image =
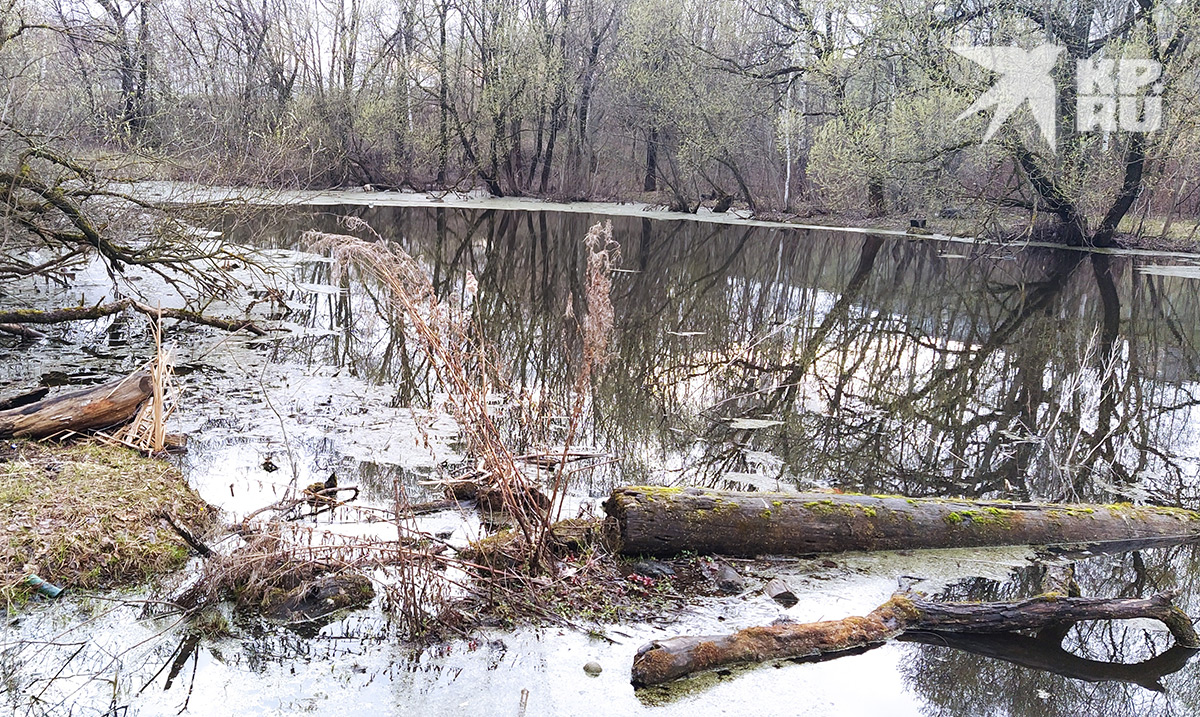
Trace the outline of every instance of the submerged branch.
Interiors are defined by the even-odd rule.
[[[166,318],[209,326],[232,332],[243,330],[258,336],[265,336],[267,332],[248,319],[230,319],[206,316],[202,313],[172,308],[156,308],[127,298],[105,304],[83,307],[73,307],[51,310],[42,310],[24,309],[0,312],[0,324],[50,324],[84,320],[94,320],[118,313],[127,309],[132,309],[154,318]]]

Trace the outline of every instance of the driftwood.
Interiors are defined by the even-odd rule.
[[[1130,505],[1034,504],[956,499],[914,499],[905,497],[823,493],[784,494],[731,492],[690,488],[629,487],[616,489],[604,506],[608,514],[606,534],[613,549],[624,554],[669,557],[686,550],[702,554],[752,557],[767,554],[804,554],[864,550],[910,549],[1143,540],[1179,543],[1200,538],[1200,512],[1169,508]]]
[[[776,602],[788,609],[798,603],[798,599],[793,590],[783,578],[776,577],[768,582],[763,589],[764,594]]]
[[[232,332],[243,330],[258,336],[266,335],[266,331],[247,319],[227,319],[207,316],[200,313],[181,309],[152,307],[132,299],[127,298],[105,304],[42,311],[29,309],[0,311],[0,326],[11,325],[6,331],[32,338],[38,333],[18,328],[26,324],[51,324],[82,320],[93,320],[131,309],[154,318],[164,318],[210,326]]]
[[[4,411],[28,405],[44,398],[49,392],[49,388],[44,386],[2,399],[0,399],[0,411]]]
[[[1194,653],[1200,642],[1188,616],[1171,603],[1172,594],[1166,593],[1143,599],[1098,599],[1046,594],[1018,602],[980,603],[938,603],[907,595],[896,595],[866,616],[812,623],[751,627],[732,634],[715,636],[679,637],[654,641],[641,648],[633,660],[632,684],[642,686],[660,684],[696,673],[735,665],[791,658],[818,658],[867,648],[913,631],[945,633],[995,634],[1026,630],[1043,630],[1048,642],[1061,641],[1064,625],[1087,620],[1150,618],[1163,622],[1173,635],[1178,647]]]
[[[80,432],[114,426],[130,420],[136,413],[140,405],[152,395],[152,379],[149,371],[140,371],[127,377],[100,385],[74,391],[9,410],[0,411],[0,437],[42,438],[66,431]]]
[[[14,323],[0,323],[0,332],[11,334],[26,339],[37,339],[46,338],[46,334],[23,325]]]

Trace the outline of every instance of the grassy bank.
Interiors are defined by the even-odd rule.
[[[167,462],[143,457],[124,448],[87,444],[64,447],[19,441],[0,444],[0,595],[8,606],[28,599],[32,592],[23,582],[31,572],[62,588],[105,588],[138,583],[181,565],[189,555],[187,545],[156,516],[164,512],[188,527],[201,531],[212,524],[216,513],[186,484],[177,470]]]

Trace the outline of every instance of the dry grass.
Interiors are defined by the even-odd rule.
[[[277,618],[292,619],[295,613],[304,614],[307,619],[368,601],[375,595],[370,582],[362,573],[367,564],[378,561],[351,558],[350,552],[329,545],[307,550],[291,536],[281,535],[279,523],[274,523],[265,531],[251,537],[246,544],[229,556],[215,555],[206,561],[203,574],[190,588],[173,598],[172,602],[186,609],[201,609],[230,597],[238,607]]]
[[[194,531],[202,531],[214,523],[214,511],[188,487],[173,465],[142,457],[124,448],[89,444],[61,447],[19,441],[0,448],[0,580],[0,594],[8,604],[28,597],[30,591],[22,584],[26,575],[35,572],[50,582],[66,588],[101,588],[139,582],[183,564],[188,554],[187,545],[156,516],[166,512]]]
[[[161,320],[151,322],[151,329],[155,343],[156,355],[149,365],[153,392],[150,399],[143,404],[134,418],[111,437],[116,442],[149,455],[162,452],[166,447],[165,424],[177,404],[177,390],[173,382],[173,356],[170,349],[162,345]]]
[[[588,250],[585,294],[587,313],[583,321],[584,367],[580,375],[582,381],[587,381],[594,369],[602,368],[609,356],[608,343],[613,332],[615,315],[611,299],[612,285],[611,281],[612,269],[620,258],[620,245],[613,239],[611,219],[603,225],[597,224],[592,226],[583,241]]]
[[[535,493],[502,439],[487,402],[487,387],[492,374],[486,359],[487,352],[469,338],[469,321],[465,311],[438,299],[425,272],[415,260],[401,249],[374,234],[376,241],[367,241],[348,235],[308,232],[304,237],[315,252],[329,252],[340,272],[356,272],[360,279],[377,283],[386,288],[389,308],[411,331],[448,396],[449,406],[472,455],[476,457],[483,475],[482,481],[500,491],[506,508],[529,546],[539,546],[541,535],[548,525],[548,507],[531,498]],[[346,218],[350,229],[369,230],[361,220]],[[540,556],[532,555],[530,563],[535,566],[541,563]]]
[[[581,367],[577,375],[573,391],[574,399],[570,412],[570,419],[559,462],[553,480],[551,504],[559,506],[554,517],[561,517],[562,498],[567,492],[570,474],[566,469],[571,448],[581,430],[587,402],[591,394],[593,376],[606,365],[610,353],[609,344],[615,325],[615,313],[611,300],[613,268],[620,258],[620,244],[613,239],[611,219],[602,225],[598,223],[592,226],[583,241],[587,250],[586,281],[584,290],[587,312],[580,324],[583,346]]]

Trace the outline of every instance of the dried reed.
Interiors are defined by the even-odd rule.
[[[142,405],[138,412],[130,422],[110,436],[98,434],[101,440],[107,439],[147,454],[162,452],[166,447],[165,423],[177,405],[177,389],[173,381],[173,357],[171,349],[162,344],[161,317],[155,317],[150,324],[155,344],[155,358],[148,363],[151,373],[152,397]]]
[[[577,375],[573,392],[575,397],[565,440],[553,481],[551,500],[552,506],[558,506],[553,516],[557,520],[561,515],[562,498],[565,494],[570,473],[566,469],[572,446],[580,429],[593,375],[604,367],[609,357],[609,343],[614,327],[614,308],[611,300],[613,267],[620,259],[620,244],[613,239],[611,219],[604,224],[597,223],[590,228],[584,239],[587,255],[586,281],[584,291],[587,311],[581,323],[583,349],[581,367]],[[573,318],[568,302],[567,319]]]
[[[462,310],[439,300],[425,272],[415,260],[401,249],[384,240],[360,220],[346,218],[342,224],[356,230],[369,230],[376,241],[367,241],[353,236],[310,231],[303,237],[313,250],[330,254],[338,272],[356,271],[363,278],[377,282],[387,290],[388,308],[400,316],[414,333],[439,383],[446,393],[452,414],[463,432],[469,450],[478,458],[484,481],[500,493],[505,509],[513,518],[527,545],[534,550],[542,545],[541,534],[549,524],[547,508],[533,497],[539,495],[522,474],[490,414],[486,393],[490,368],[486,352],[470,338],[468,318]],[[540,555],[530,554],[530,565],[541,564]]]
[[[444,556],[436,540],[419,530],[403,484],[395,482],[392,512],[397,539],[348,542],[326,533],[319,536],[314,528],[281,521],[270,522],[231,556],[209,559],[205,576],[181,602],[197,606],[233,593],[241,605],[260,605],[280,590],[293,590],[332,572],[386,569],[383,604],[411,637],[455,627],[461,615],[452,597],[465,591],[454,575],[484,580],[470,593],[496,611],[504,604],[528,617],[563,621],[545,606],[547,585],[557,594],[577,590],[589,575],[599,575],[620,594],[621,578],[589,558],[554,580],[538,576],[554,562],[547,559],[552,511],[555,505],[530,485],[504,441],[489,409],[486,392],[494,374],[485,348],[473,340],[465,310],[438,299],[425,271],[412,257],[381,237],[362,220],[348,217],[341,221],[346,229],[371,235],[369,240],[341,234],[309,232],[303,237],[313,250],[330,254],[337,272],[384,286],[388,309],[418,341],[471,452],[479,460],[480,495],[499,496],[502,509],[511,515],[518,529],[512,537],[515,558],[502,566],[474,564],[465,558]],[[593,374],[607,359],[614,315],[610,298],[612,265],[620,254],[609,225],[595,225],[585,240],[588,249],[586,294],[587,312],[581,325],[584,362],[575,383],[576,402],[567,450],[582,420],[584,403]],[[566,474],[560,468],[555,481],[556,499],[566,490]],[[466,296],[473,298],[479,287],[472,277],[467,277]],[[562,605],[578,602],[560,595]]]

